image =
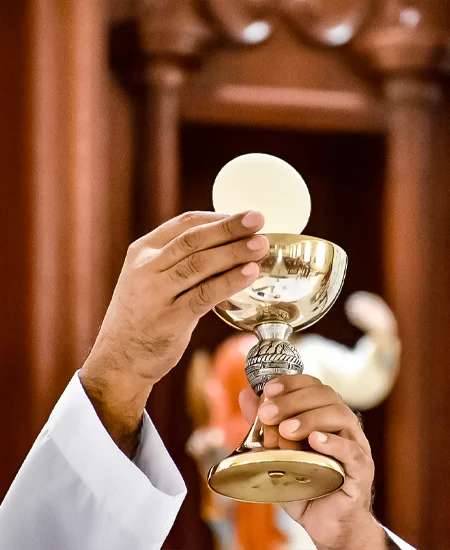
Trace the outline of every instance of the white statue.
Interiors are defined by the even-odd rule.
[[[304,373],[315,376],[338,392],[350,407],[359,410],[367,410],[381,403],[391,391],[398,371],[401,346],[398,335],[396,319],[386,303],[377,295],[366,292],[356,292],[346,300],[345,309],[349,322],[360,329],[364,334],[352,349],[338,343],[314,334],[299,337],[296,342],[305,366]]]

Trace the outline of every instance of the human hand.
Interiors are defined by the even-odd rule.
[[[267,383],[264,389],[265,402],[259,406],[260,401],[250,388],[243,390],[239,399],[243,415],[251,424],[257,415],[266,426],[278,426],[280,442],[307,440],[314,451],[333,457],[343,465],[345,472],[345,483],[339,491],[325,497],[311,501],[290,503],[282,506],[286,512],[307,531],[319,550],[343,549],[348,550],[360,550],[365,547],[374,550],[387,548],[384,531],[371,514],[372,486],[374,475],[374,465],[369,444],[363,432],[357,416],[347,407],[340,397],[331,387],[323,385],[318,379],[307,375],[292,375],[278,378]]]
[[[80,378],[87,393],[105,424],[114,425],[113,421],[106,421],[105,417],[117,419],[122,430],[124,414],[130,416],[130,423],[135,431],[152,386],[178,363],[200,318],[219,303],[252,284],[259,274],[258,261],[264,257],[270,248],[267,238],[261,235],[254,235],[264,224],[263,216],[257,212],[249,212],[231,216],[208,212],[191,212],[171,220],[135,242],[129,247],[125,262],[99,334],[89,357],[80,372]]]

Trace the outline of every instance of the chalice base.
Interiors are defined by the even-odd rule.
[[[317,499],[337,491],[344,484],[344,472],[341,465],[331,458],[314,452],[282,449],[254,449],[243,453],[237,451],[211,468],[208,477],[208,485],[215,492],[223,496],[240,501],[259,503],[284,503]]]

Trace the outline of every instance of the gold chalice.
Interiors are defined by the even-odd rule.
[[[292,332],[302,330],[312,325],[325,315],[338,297],[344,281],[347,265],[347,256],[342,248],[326,240],[300,235],[274,233],[266,235],[270,243],[270,251],[262,261],[260,276],[251,286],[214,308],[217,315],[236,329],[255,332],[259,341],[249,352],[245,368],[248,381],[257,395],[261,397],[265,383],[279,376],[303,373],[303,365],[298,350],[287,341]],[[284,448],[269,446],[265,440],[266,428],[257,417],[247,436],[232,454],[211,468],[208,475],[208,484],[212,491],[239,501],[281,503],[316,499],[338,490],[344,482],[344,472],[342,466],[335,460],[311,450],[306,441],[298,443],[289,442]]]

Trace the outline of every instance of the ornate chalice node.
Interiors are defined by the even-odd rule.
[[[345,276],[347,265],[347,255],[339,246],[327,241],[307,236],[277,233],[266,235],[270,243],[270,251],[262,261],[260,276],[250,287],[218,305],[215,310],[218,316],[237,329],[255,332],[259,341],[249,352],[245,368],[247,379],[257,395],[261,396],[266,382],[280,376],[303,373],[303,365],[298,350],[287,341],[292,332],[303,330],[318,321],[331,307],[339,295]],[[334,492],[342,486],[344,479],[343,467],[335,460],[311,450],[306,441],[282,443],[283,449],[269,444],[273,439],[266,436],[273,427],[265,427],[257,417],[245,439],[231,455],[211,468],[208,475],[208,484],[212,490],[224,496],[243,501],[279,503],[315,499]]]

